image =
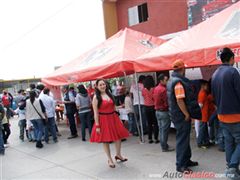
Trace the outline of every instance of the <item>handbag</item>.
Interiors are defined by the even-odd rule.
[[[36,108],[33,103],[31,103],[33,107],[42,120],[44,125],[46,125],[46,119],[40,114]]]

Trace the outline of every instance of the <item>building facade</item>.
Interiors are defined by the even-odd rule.
[[[103,0],[103,8],[105,28],[106,38],[110,37],[121,29],[128,27],[151,35],[158,36],[169,34],[185,30],[207,19],[226,8],[239,1],[240,0]]]
[[[121,29],[126,27],[152,35],[157,36],[177,32],[188,28],[188,7],[187,0],[133,0],[104,0],[103,3],[104,20],[105,26],[106,38],[111,36]]]

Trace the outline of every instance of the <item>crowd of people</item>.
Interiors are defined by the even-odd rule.
[[[49,132],[50,132],[54,142],[57,142],[57,133],[59,136],[58,129],[55,122],[55,102],[48,88],[41,84],[36,88],[34,84],[30,84],[30,91],[26,92],[22,89],[18,91],[18,95],[14,99],[15,103],[17,104],[17,108],[14,110],[9,93],[5,90],[6,94],[3,93],[0,106],[2,111],[2,116],[1,120],[3,141],[4,145],[1,148],[8,147],[8,138],[11,133],[10,128],[10,121],[9,123],[10,118],[17,114],[18,117],[18,124],[20,133],[19,134],[19,139],[23,142],[26,138],[31,142],[36,142],[36,147],[41,148],[43,147],[42,140],[44,140],[47,144],[49,140]],[[1,153],[4,154],[4,149]]]
[[[233,67],[234,61],[234,53],[228,48],[224,48],[221,54],[222,65],[218,68],[209,81],[203,80],[196,80],[192,81],[185,77],[185,71],[186,67],[183,60],[177,60],[172,64],[173,72],[169,78],[168,74],[161,73],[158,77],[157,85],[151,75],[146,76],[142,75],[138,78],[138,83],[134,83],[128,88],[124,86],[123,82],[113,83],[112,86],[104,79],[98,79],[93,90],[91,85],[87,88],[82,84],[77,86],[78,92],[71,86],[67,85],[62,87],[63,97],[63,101],[55,101],[49,89],[43,85],[36,88],[31,84],[31,90],[27,93],[21,89],[16,99],[18,107],[14,112],[11,108],[11,102],[13,97],[4,91],[1,99],[0,110],[0,129],[0,153],[4,155],[4,147],[11,132],[9,126],[9,119],[12,115],[17,114],[19,119],[20,136],[20,140],[24,141],[24,133],[30,141],[36,141],[36,148],[43,148],[42,141],[49,142],[49,132],[55,143],[58,142],[57,134],[58,130],[55,120],[55,113],[57,112],[57,119],[63,118],[63,115],[58,113],[62,112],[60,104],[64,104],[65,108],[65,115],[69,123],[70,133],[69,139],[78,137],[78,132],[76,124],[76,113],[80,119],[82,141],[87,141],[86,134],[86,127],[88,130],[90,142],[103,143],[103,147],[108,159],[108,164],[111,169],[115,167],[110,151],[110,143],[115,142],[116,152],[115,159],[124,162],[128,159],[123,157],[121,151],[121,140],[126,139],[129,135],[138,136],[142,134],[147,135],[149,144],[156,143],[160,143],[162,152],[167,152],[174,151],[174,148],[168,144],[168,136],[172,121],[176,132],[176,171],[183,173],[190,173],[193,171],[188,167],[198,166],[198,162],[192,161],[191,156],[190,138],[192,122],[195,121],[196,141],[199,148],[206,149],[216,144],[218,145],[218,150],[226,153],[227,169],[225,174],[233,174],[236,178],[240,177],[238,166],[239,166],[240,154],[239,136],[240,132],[239,124],[240,120],[240,75],[238,70]],[[117,112],[119,108],[125,108],[128,116],[128,124],[127,128],[120,119]]]

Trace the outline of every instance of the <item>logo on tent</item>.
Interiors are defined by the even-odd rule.
[[[235,57],[240,57],[240,47],[238,48],[231,48],[231,49],[233,52]],[[217,60],[220,60],[220,56],[222,52],[222,49],[218,49],[216,52],[216,56]]]
[[[234,39],[239,38],[240,41],[240,10],[236,11],[232,14],[232,15],[226,22],[222,29],[218,34],[218,36],[223,37],[221,38]]]
[[[67,79],[68,83],[72,83],[74,80],[76,83],[77,77],[78,79],[77,75],[71,75],[67,77]]]
[[[94,66],[96,64],[98,60],[99,60],[105,56],[111,51],[113,47],[102,47],[104,48],[100,48],[96,50],[95,50],[92,52],[82,61],[81,66],[86,65],[92,64],[92,66],[94,62]]]
[[[156,47],[156,45],[155,45],[148,40],[140,40],[139,42],[143,45],[148,48],[151,48],[152,49]]]

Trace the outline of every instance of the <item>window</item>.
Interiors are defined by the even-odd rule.
[[[129,26],[131,26],[144,22],[148,20],[148,12],[147,3],[145,3],[143,4],[129,8],[128,10],[128,14]]]

